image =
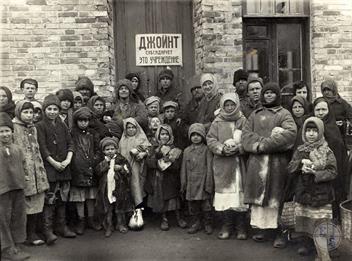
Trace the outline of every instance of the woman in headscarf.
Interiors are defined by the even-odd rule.
[[[14,118],[15,116],[15,104],[12,99],[12,94],[10,90],[6,87],[4,86],[0,86],[0,112],[4,112],[8,114],[11,118]]]
[[[117,121],[118,124],[122,126],[123,124],[123,120],[127,118],[131,117],[135,118],[138,123],[146,130],[148,124],[147,121],[147,113],[143,104],[137,103],[133,101],[132,96],[133,91],[132,88],[132,84],[130,80],[126,79],[122,79],[117,82],[115,89],[115,99],[116,97],[115,111],[113,116],[113,120]]]
[[[146,176],[145,159],[151,146],[142,128],[134,118],[128,118],[124,120],[124,129],[119,145],[118,151],[121,155],[127,159],[130,165],[132,170],[131,185],[131,190],[134,201],[136,208],[140,208],[145,196],[144,187],[145,180]]]
[[[244,203],[243,180],[246,174],[245,161],[242,155],[244,153],[241,140],[242,129],[246,123],[246,119],[240,110],[240,102],[237,93],[228,93],[223,95],[220,101],[220,110],[219,114],[212,123],[206,137],[208,146],[214,155],[213,162],[213,169],[215,185],[214,207],[216,211],[220,211],[223,216],[223,224],[218,236],[219,239],[228,239],[233,231],[233,225],[237,224],[237,239],[242,240],[247,239],[246,216],[248,208]],[[236,222],[233,221],[236,217]]]
[[[141,79],[138,73],[129,73],[124,77],[132,82],[132,89],[133,91],[131,95],[133,100],[138,103],[143,103],[145,100],[145,98],[141,91],[141,86],[142,84]]]
[[[200,81],[205,97],[202,99],[199,105],[199,114],[198,112],[197,122],[202,123],[203,123],[206,129],[207,130],[208,130],[212,122],[215,118],[214,112],[219,108],[220,99],[221,95],[218,92],[218,87],[216,79],[214,75],[213,74],[205,73],[207,74],[202,74]]]
[[[307,119],[308,118],[310,114],[309,111],[309,104],[307,101],[307,100],[300,96],[294,96],[291,100],[290,107],[290,111],[297,126],[297,130],[301,129],[306,118]]]
[[[251,204],[251,226],[259,228],[259,232],[253,236],[254,241],[261,242],[267,239],[269,229],[276,231],[276,237],[273,246],[281,248],[286,246],[286,242],[278,226],[279,211],[284,191],[285,184],[287,177],[287,165],[290,159],[290,155],[289,151],[293,146],[296,138],[297,130],[296,125],[289,111],[285,109],[281,106],[281,98],[279,85],[275,83],[271,82],[264,85],[261,94],[262,107],[254,111],[249,117],[242,134],[242,143],[245,151],[249,152],[249,157],[247,163],[247,172],[245,186],[245,203]]]
[[[109,130],[105,125],[102,118],[103,118],[103,114],[105,110],[105,101],[102,97],[95,95],[90,98],[87,104],[87,107],[93,112],[93,116],[90,121],[89,126],[95,131],[99,134],[100,139],[101,139],[105,137],[111,136]]]

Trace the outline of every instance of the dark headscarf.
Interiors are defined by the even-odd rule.
[[[309,105],[308,101],[304,98],[300,96],[294,96],[291,100],[290,107],[290,111],[296,123],[298,131],[303,125],[304,121],[308,118],[309,114]],[[300,117],[298,118],[293,114],[292,109],[293,105],[295,101],[299,103],[303,106],[304,112],[304,114]]]
[[[8,87],[2,86],[0,86],[0,89],[4,90],[4,91],[6,94],[8,101],[8,103],[0,108],[0,112],[4,112],[8,114],[11,117],[9,118],[14,118],[15,116],[15,104],[12,99],[12,94]]]
[[[92,111],[94,116],[99,119],[102,117],[103,113],[101,114],[99,114],[95,111],[94,106],[94,105],[98,100],[103,102],[104,106],[104,112],[105,110],[105,102],[104,98],[100,97],[102,96],[95,95],[93,96],[88,100],[87,107]]]
[[[124,77],[127,79],[131,81],[132,83],[132,78],[136,77],[138,80],[138,85],[136,89],[137,90],[133,90],[133,88],[131,88],[132,90],[131,98],[136,102],[140,102],[138,101],[144,102],[145,98],[143,94],[142,94],[140,89],[142,84],[141,81],[141,79],[138,73],[129,73]]]

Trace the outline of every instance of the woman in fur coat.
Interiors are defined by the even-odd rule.
[[[261,99],[263,107],[256,110],[251,114],[243,130],[242,139],[242,143],[245,151],[249,153],[245,186],[245,203],[251,204],[251,226],[261,230],[253,236],[253,239],[258,242],[264,241],[267,237],[266,230],[271,229],[277,230],[278,226],[279,211],[287,177],[287,172],[286,168],[290,159],[288,151],[292,148],[296,138],[297,129],[293,118],[289,112],[281,106],[281,98],[279,86],[275,83],[269,82],[263,88],[261,94]],[[282,237],[277,236],[274,242],[274,247],[284,247],[286,244]]]

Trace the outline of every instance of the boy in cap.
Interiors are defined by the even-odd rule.
[[[24,191],[25,183],[25,176],[23,163],[24,161],[24,157],[20,147],[12,143],[13,135],[13,124],[8,114],[1,112],[0,115],[0,164],[1,168],[0,173],[0,231],[1,253],[1,259],[18,260],[24,260],[30,257],[16,245],[24,242],[26,238],[26,222],[25,199]]]

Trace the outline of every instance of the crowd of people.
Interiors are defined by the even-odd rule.
[[[228,239],[234,234],[238,240],[247,240],[250,229],[254,229],[252,239],[258,243],[272,239],[275,248],[285,248],[288,242],[288,233],[293,231],[302,238],[302,246],[298,249],[299,255],[307,255],[316,250],[318,260],[330,260],[328,248],[316,247],[312,238],[316,226],[323,221],[340,223],[339,204],[349,196],[351,171],[348,154],[350,143],[352,108],[338,93],[336,82],[330,79],[321,83],[321,97],[311,101],[311,90],[304,81],[293,84],[293,97],[290,102],[283,103],[280,86],[274,82],[263,83],[262,79],[241,69],[234,73],[233,90],[221,95],[215,76],[210,74],[195,75],[184,88],[191,93],[192,99],[186,104],[182,104],[172,70],[165,69],[160,72],[157,90],[154,96],[145,97],[141,89],[141,79],[138,73],[130,73],[117,82],[111,97],[101,97],[95,92],[93,83],[87,76],[79,77],[73,89],[61,89],[40,101],[35,98],[39,83],[33,79],[24,79],[20,85],[24,98],[14,103],[9,87],[0,86],[0,219],[1,257],[13,260],[24,260],[30,256],[20,247],[23,242],[32,246],[54,244],[59,236],[71,238],[84,234],[85,229],[104,230],[105,237],[110,237],[114,230],[125,233],[130,229],[140,229],[142,224],[129,225],[130,217],[142,220],[142,209],[149,208],[160,216],[160,229],[166,231],[170,228],[169,216],[171,211],[175,216],[178,225],[192,235],[203,229],[207,235],[213,234],[215,210],[221,217],[221,228],[217,235],[218,239]],[[287,212],[295,216],[293,224],[287,221]]]

